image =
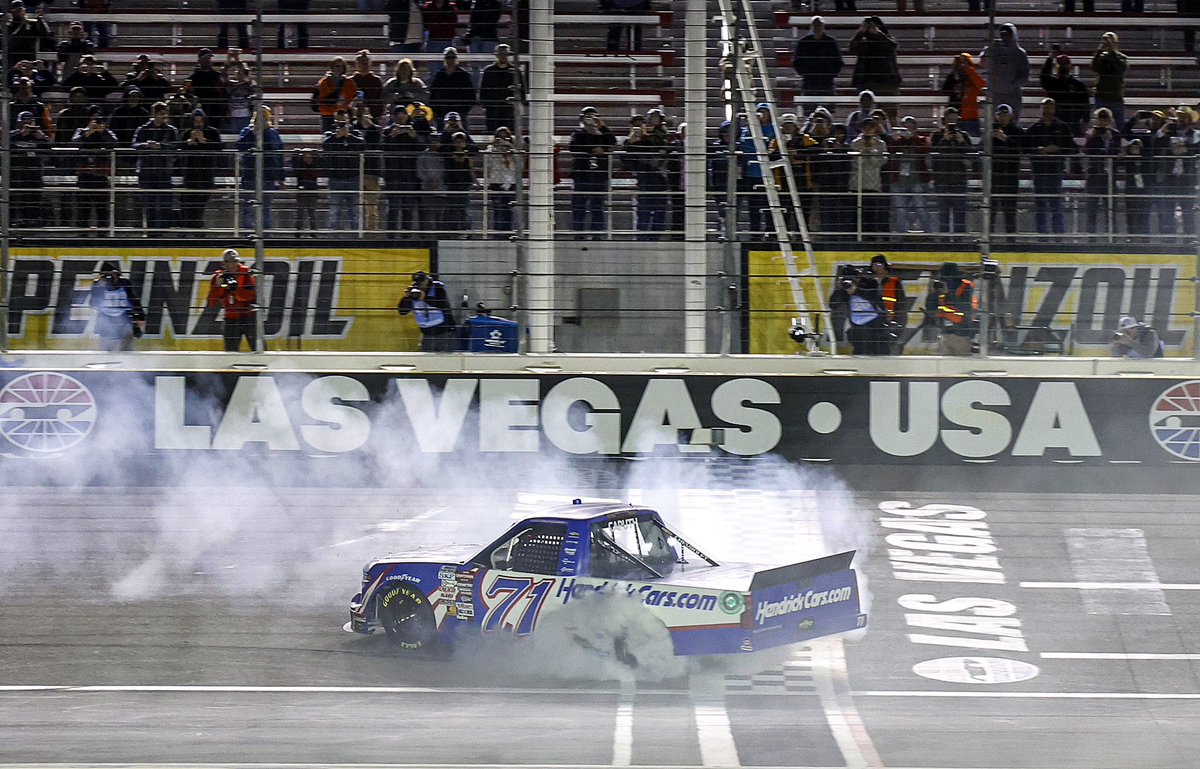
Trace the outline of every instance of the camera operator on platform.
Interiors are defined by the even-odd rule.
[[[838,342],[849,341],[854,355],[887,355],[891,350],[893,336],[889,331],[888,316],[881,297],[879,281],[869,272],[858,266],[846,265],[840,269],[829,303],[835,338]]]
[[[458,350],[457,330],[446,289],[442,282],[434,279],[422,270],[412,274],[412,283],[397,305],[397,311],[402,316],[412,313],[421,333],[420,352],[453,352]]]
[[[212,276],[207,303],[209,307],[220,306],[224,311],[223,327],[224,347],[225,352],[238,352],[243,336],[247,341],[250,353],[256,351],[256,331],[255,304],[257,299],[256,280],[249,268],[242,264],[239,252],[234,249],[226,249],[222,256],[222,266]]]
[[[89,296],[89,304],[95,311],[94,334],[100,338],[104,351],[132,351],[134,338],[140,337],[145,324],[143,308],[137,292],[128,278],[123,277],[118,264],[112,261],[105,261],[100,267],[100,276],[92,285]]]

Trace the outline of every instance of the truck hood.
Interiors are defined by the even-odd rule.
[[[401,551],[392,552],[372,560],[372,564],[381,563],[407,562],[412,563],[429,563],[462,564],[480,552],[483,546],[478,544],[452,544],[450,545],[434,545],[412,548]]]

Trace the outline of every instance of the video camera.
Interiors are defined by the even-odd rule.
[[[843,265],[839,271],[839,277],[838,284],[841,289],[846,290],[852,287],[858,283],[859,279],[865,275],[869,274],[867,270],[862,267],[854,265]]]
[[[223,273],[220,280],[221,287],[228,291],[234,291],[238,289],[238,277],[236,273]]]

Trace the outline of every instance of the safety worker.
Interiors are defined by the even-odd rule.
[[[255,307],[257,299],[256,279],[247,266],[242,263],[239,252],[231,247],[222,253],[222,266],[213,274],[206,306],[223,308],[224,314],[223,323],[224,351],[237,352],[240,348],[241,339],[245,337],[250,353],[257,350]]]
[[[907,326],[908,316],[908,300],[901,279],[891,274],[890,265],[885,254],[876,254],[870,261],[870,271],[879,284],[880,299],[885,313],[885,321],[898,340],[893,345],[892,354],[900,354],[902,345],[898,344],[901,334]]]
[[[957,264],[952,262],[944,262],[935,278],[933,285],[936,304],[935,315],[942,323],[939,354],[963,356],[972,355],[972,337],[974,333],[974,283],[963,276]]]

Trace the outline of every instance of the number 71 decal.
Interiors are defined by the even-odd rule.
[[[533,632],[540,609],[555,581],[553,578],[537,580],[530,578],[508,577],[498,577],[484,593],[485,603],[489,607],[482,625],[482,631],[511,630],[517,635],[525,635]]]

